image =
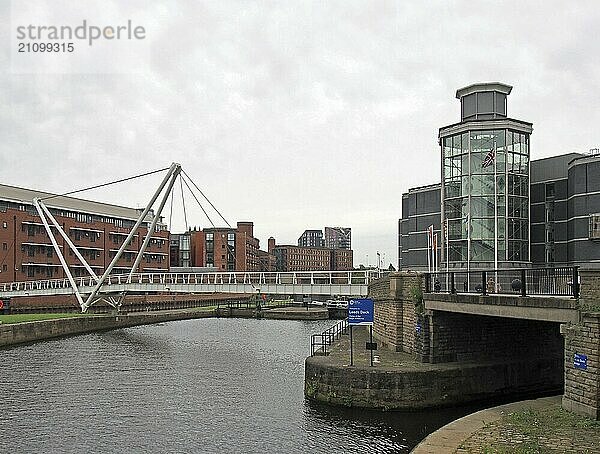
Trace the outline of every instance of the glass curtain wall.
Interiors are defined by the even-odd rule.
[[[529,135],[509,130],[472,131],[443,138],[444,174],[444,214],[448,224],[448,261],[461,262],[465,265],[493,267],[496,261],[501,262],[528,261],[528,215]]]

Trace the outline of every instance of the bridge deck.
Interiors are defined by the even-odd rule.
[[[559,296],[536,296],[522,297],[511,294],[494,294],[484,296],[480,294],[450,294],[424,293],[425,309],[470,314],[558,322],[578,322],[579,314],[577,300],[571,297]]]
[[[170,293],[250,293],[283,294],[307,294],[358,296],[367,296],[368,284],[375,279],[379,278],[381,274],[375,270],[368,271],[325,272],[249,273],[226,272],[206,273],[144,273],[136,274],[130,280],[128,275],[110,275],[100,289],[100,294],[116,294],[125,292]],[[30,281],[0,284],[0,298],[7,298],[23,296],[68,295],[75,292],[67,279],[49,279],[51,280]],[[89,278],[75,278],[79,292],[83,294],[90,293],[96,284],[95,279]]]

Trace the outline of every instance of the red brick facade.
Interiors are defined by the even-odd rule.
[[[214,267],[220,270],[231,271],[269,271],[262,266],[269,266],[269,259],[260,259],[259,240],[253,236],[253,222],[237,222],[237,228],[206,228],[200,231],[191,231],[191,247],[192,267]]]
[[[29,200],[16,200],[0,195],[0,282],[8,282],[66,277],[55,250],[38,214]],[[102,208],[104,213],[77,211],[72,208],[51,208],[51,212],[93,270],[97,275],[102,274],[111,261],[122,244],[136,219],[111,216],[110,205],[97,204],[96,208]],[[138,271],[155,272],[167,271],[169,267],[169,232],[161,225],[161,229],[153,234],[139,267]],[[141,227],[114,269],[113,274],[129,272],[147,232],[147,227]],[[72,274],[76,276],[88,276],[87,271],[54,227],[54,235]],[[80,199],[62,198],[75,206]],[[122,207],[115,207],[115,211],[119,214],[128,210]],[[94,202],[82,201],[83,206],[94,207]],[[11,193],[12,187],[1,186],[6,193]],[[135,214],[136,210],[130,209],[131,214]],[[34,191],[18,190],[24,193]]]
[[[321,271],[337,270],[341,271],[353,269],[353,250],[332,249],[321,247],[304,247],[292,245],[273,245],[272,252],[276,259],[276,267],[277,271]]]

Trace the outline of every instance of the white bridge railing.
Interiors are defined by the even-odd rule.
[[[383,274],[377,270],[363,270],[361,271],[315,271],[293,272],[217,272],[195,273],[154,273],[122,274],[108,276],[106,281],[101,288],[101,292],[110,292],[111,285],[125,286],[129,284],[137,286],[141,284],[165,285],[165,292],[169,290],[167,285],[180,284],[188,286],[217,285],[228,285],[235,284],[250,285],[258,290],[261,285],[317,285],[321,286],[358,285],[365,286]],[[72,288],[68,279],[46,279],[48,280],[16,282],[0,284],[0,295],[16,292],[33,292],[37,294]],[[78,288],[96,286],[96,281],[89,276],[84,278],[74,278]]]

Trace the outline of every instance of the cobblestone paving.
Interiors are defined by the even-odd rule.
[[[506,414],[500,419],[489,424],[475,433],[461,444],[455,452],[462,453],[600,453],[600,422],[577,416],[562,409],[559,404],[555,403],[548,407],[538,410],[526,409],[522,411]]]

